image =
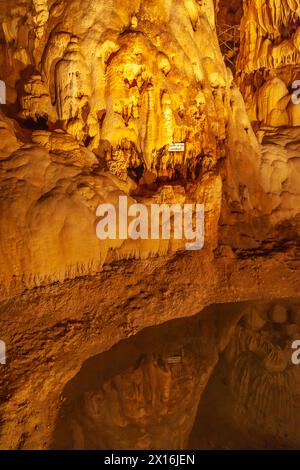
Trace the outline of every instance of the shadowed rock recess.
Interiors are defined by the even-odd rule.
[[[292,343],[300,339],[300,105],[293,98],[293,82],[300,79],[300,0],[42,0],[0,0],[0,79],[6,85],[6,103],[0,105],[0,340],[6,343],[6,364],[0,365],[0,449],[297,449],[300,445],[300,367],[292,362]],[[99,240],[96,235],[97,207],[104,203],[119,205],[119,196],[128,196],[129,201],[146,204],[204,204],[205,214],[205,245],[201,251],[185,251],[185,240]],[[185,143],[183,152],[172,152],[173,143]]]

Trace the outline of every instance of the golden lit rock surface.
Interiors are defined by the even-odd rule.
[[[237,64],[238,74],[238,81],[245,99],[248,113],[251,121],[257,122],[266,127],[299,126],[298,107],[291,101],[291,87],[293,82],[298,79],[299,46],[300,26],[299,21],[300,7],[299,2],[286,0],[278,2],[259,0],[244,3],[244,14],[241,24],[241,49]]]
[[[183,193],[185,202],[204,203],[206,212],[206,246],[210,251],[216,247],[218,227],[222,204],[223,162],[232,156],[234,179],[228,182],[229,204],[239,205],[241,210],[260,209],[258,194],[250,193],[240,167],[246,163],[240,161],[247,146],[247,177],[257,183],[260,151],[246,114],[241,96],[233,81],[231,71],[225,67],[218,45],[212,3],[180,2],[170,5],[166,2],[123,2],[117,9],[113,1],[94,4],[73,1],[54,3],[40,2],[34,9],[26,9],[26,1],[6,13],[3,30],[6,52],[3,68],[8,91],[8,107],[13,115],[17,111],[19,123],[29,128],[18,153],[7,153],[1,165],[1,186],[11,193],[9,202],[3,192],[1,213],[4,219],[15,210],[18,224],[8,229],[4,225],[1,234],[1,258],[7,270],[1,276],[4,294],[81,275],[99,273],[111,249],[115,249],[113,258],[143,258],[182,249],[182,245],[172,243],[101,243],[95,238],[96,209],[100,202],[116,202],[119,194],[128,194],[135,200],[164,202],[164,186],[171,192],[170,203],[176,203]],[[185,142],[185,151],[180,153],[169,152],[169,146],[175,142]],[[238,192],[241,185],[245,185],[243,200]],[[12,92],[17,89],[17,98]]]
[[[191,434],[190,447],[233,449],[297,449],[299,445],[299,369],[292,364],[290,358],[290,346],[293,338],[299,337],[299,302],[288,302],[281,304],[259,303],[246,307],[228,346],[219,361],[202,396],[194,428]],[[218,427],[228,430],[224,436],[216,432]]]
[[[300,438],[290,417],[297,417],[298,369],[291,366],[287,346],[298,336],[299,254],[300,170],[299,166],[300,110],[292,101],[290,87],[298,72],[300,8],[299,1],[237,1],[155,0],[15,0],[0,1],[0,79],[6,83],[6,103],[0,108],[0,333],[7,346],[7,363],[0,376],[0,449],[94,448],[205,448],[255,446],[250,433],[258,426],[265,427],[265,437],[273,448],[298,447]],[[118,205],[120,195],[144,204],[205,204],[205,245],[203,251],[187,253],[180,240],[100,240],[96,238],[97,208],[102,202]],[[235,63],[236,49],[224,58],[220,48],[222,27],[241,25],[239,57]],[[185,350],[181,372],[177,376],[167,359]],[[183,152],[171,151],[173,143],[185,143]],[[104,375],[94,384],[91,377],[96,369]],[[158,328],[148,342],[145,328]],[[229,426],[228,443],[218,437]],[[212,415],[219,429],[205,425]],[[165,323],[177,319],[179,323],[173,329]],[[122,340],[127,340],[123,364],[122,353]],[[110,375],[102,363],[106,353]],[[241,439],[232,436],[240,425]]]

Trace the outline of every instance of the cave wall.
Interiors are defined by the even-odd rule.
[[[250,120],[264,127],[299,126],[299,107],[293,103],[291,98],[292,90],[292,83],[299,78],[299,21],[300,7],[297,1],[290,2],[286,1],[281,2],[256,0],[254,1],[244,2],[244,15],[241,22],[241,47],[237,65],[238,73],[238,82],[244,96]]]
[[[5,139],[5,146],[1,151],[1,265],[6,267],[0,274],[2,298],[30,288],[101,271],[104,262],[114,259],[143,258],[183,250],[183,244],[176,241],[109,241],[102,243],[95,237],[96,209],[102,202],[118,204],[118,195],[127,194],[132,200],[147,203],[203,203],[205,207],[206,233],[205,248],[211,252],[218,244],[218,225],[222,210],[230,226],[236,222],[230,212],[243,213],[243,222],[253,214],[258,215],[265,212],[259,173],[261,151],[248,119],[241,95],[233,80],[231,71],[226,69],[217,38],[213,2],[178,1],[128,2],[100,2],[71,0],[67,2],[38,2],[20,1],[12,7],[7,3],[2,6],[2,56],[1,77],[7,85],[7,105],[3,107],[0,130]],[[184,155],[169,152],[169,145],[177,141],[186,142]]]
[[[296,38],[296,31],[282,32],[282,27],[297,21],[298,5],[245,2],[237,77],[226,67],[218,44],[214,5],[212,1],[106,1],[81,0],[37,1],[22,0],[14,2],[2,1],[0,7],[0,78],[7,84],[7,104],[0,110],[0,332],[8,347],[8,363],[1,377],[1,448],[50,448],[66,387],[80,371],[85,362],[144,329],[176,318],[196,315],[209,305],[226,302],[291,299],[299,296],[299,174],[297,110],[287,111],[281,104],[289,106],[286,91],[289,80],[296,77],[296,48],[290,57],[283,47],[268,46],[268,61],[256,62],[247,47],[257,50],[265,37],[278,43]],[[95,234],[96,207],[103,202],[117,203],[118,196],[126,194],[131,201],[156,202],[199,202],[205,204],[206,234],[205,249],[198,253],[182,253],[182,245],[169,241],[120,241],[100,243]],[[211,373],[230,335],[234,335],[235,315],[228,324],[212,314],[213,332],[209,327],[204,336],[211,343],[212,353],[204,365]],[[138,373],[156,380],[161,371],[153,358],[140,367]],[[187,149],[179,160],[167,150],[173,140],[185,140]],[[186,444],[193,422],[190,418],[171,445],[176,446]],[[199,375],[192,384],[197,405],[209,374],[201,385]],[[271,86],[265,87],[260,77],[262,67]],[[175,422],[182,413],[168,408]],[[157,443],[149,434],[141,444]],[[157,409],[150,406],[147,417],[152,419]],[[94,406],[93,397],[88,396],[85,407]],[[139,393],[137,400],[144,401],[144,393]],[[125,408],[128,402],[119,390]],[[76,445],[83,446],[81,434]],[[123,446],[132,445],[124,437]],[[284,67],[277,61],[282,57]]]
[[[292,342],[299,337],[299,302],[290,301],[276,302],[257,302],[223,305],[216,305],[189,319],[170,321],[159,326],[147,329],[103,354],[95,356],[86,361],[80,371],[65,387],[60,411],[54,430],[51,448],[64,449],[212,449],[298,449],[300,436],[298,431],[299,411],[300,369],[292,363]]]
[[[280,303],[257,303],[245,308],[243,317],[240,319],[229,343],[217,364],[201,398],[193,430],[190,435],[189,448],[250,450],[299,449],[299,369],[291,361],[291,345],[294,339],[299,338],[299,302],[288,301]]]

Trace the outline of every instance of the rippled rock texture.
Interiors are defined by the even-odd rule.
[[[234,175],[228,180],[229,204],[238,205],[241,211],[261,208],[259,197],[245,188],[240,195],[239,186],[247,186],[247,180],[258,181],[260,150],[246,114],[243,101],[235,84],[230,69],[226,69],[217,39],[213,2],[179,1],[115,2],[73,1],[18,2],[12,7],[9,3],[2,5],[2,77],[7,87],[7,106],[2,110],[16,121],[9,121],[1,114],[1,132],[5,133],[6,147],[1,162],[1,212],[4,221],[13,213],[19,223],[10,225],[5,221],[1,234],[1,259],[6,268],[1,275],[3,294],[56,281],[99,272],[111,249],[115,259],[166,254],[183,248],[175,243],[99,243],[95,236],[96,209],[100,202],[116,202],[120,194],[126,194],[139,201],[169,203],[197,202],[206,204],[206,246],[211,250],[215,249],[223,196],[224,165],[230,166],[231,155]],[[180,153],[169,152],[169,145],[175,142],[185,142],[185,151]],[[239,161],[245,148],[249,149],[244,164],[248,166],[247,176],[242,174]]]
[[[262,416],[263,408],[278,414],[291,432],[289,415],[298,416],[291,404],[295,397],[289,382],[294,373],[281,342],[293,338],[295,309],[286,300],[299,298],[299,214],[300,210],[299,107],[292,102],[290,85],[297,77],[300,2],[264,0],[243,1],[149,0],[2,0],[0,4],[0,79],[6,84],[6,104],[0,104],[0,333],[7,346],[7,363],[0,377],[0,448],[98,447],[189,447],[195,427],[207,419],[201,413],[201,403],[220,378],[228,379],[228,397],[223,400],[229,415],[219,417],[221,424],[239,422],[245,434],[245,446],[255,445],[247,434],[253,423],[262,423],[273,446],[296,445],[297,439],[284,441],[278,422]],[[205,204],[205,246],[201,252],[186,253],[180,240],[98,240],[96,236],[96,209],[102,202],[117,205],[121,195],[150,207],[151,203]],[[156,343],[141,353],[141,346],[128,350],[128,363],[121,366],[108,356],[111,373],[92,385],[81,378],[98,357],[121,341],[138,334],[141,330],[179,318],[193,317],[199,313],[202,319],[191,328],[182,324],[183,338],[175,328],[173,335],[158,334]],[[239,55],[230,69],[220,50],[221,31],[227,26],[240,26]],[[262,301],[266,310],[238,323],[247,313],[231,304]],[[227,446],[213,437],[211,443],[202,441],[194,445],[208,447]],[[183,358],[178,372],[168,360],[174,356]],[[285,321],[276,322],[278,306],[286,309]],[[229,396],[236,390],[239,409],[233,409]],[[184,152],[173,152],[170,144],[184,142]],[[216,304],[228,304],[227,315],[219,308],[205,309]],[[60,435],[65,426],[70,431],[66,442]],[[74,404],[73,381],[80,387]],[[238,448],[244,444],[234,441],[227,445]],[[67,417],[74,410],[73,422]],[[249,402],[256,410],[249,412]]]
[[[291,346],[294,338],[298,338],[300,333],[299,314],[299,303],[290,302],[286,304],[255,303],[250,305],[215,306],[195,318],[168,322],[159,327],[148,329],[104,354],[88,359],[80,372],[66,387],[63,394],[64,400],[54,434],[52,446],[56,448],[95,449],[185,449],[189,447],[206,449],[223,448],[235,449],[250,448],[297,448],[299,444],[299,412],[300,370],[291,362]]]
[[[254,1],[244,2],[244,14],[241,24],[241,50],[238,62],[239,82],[246,101],[250,119],[268,127],[293,126],[299,126],[299,107],[294,105],[291,100],[292,83],[299,78],[298,73],[300,25],[299,19],[300,9],[299,2],[285,0],[281,2],[273,1],[256,0]]]

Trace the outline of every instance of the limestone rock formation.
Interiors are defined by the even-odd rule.
[[[128,194],[135,200],[147,202],[160,201],[161,187],[171,185],[174,195],[169,202],[176,203],[182,192],[186,203],[204,203],[206,212],[206,248],[215,249],[222,202],[222,175],[220,169],[232,154],[233,166],[237,166],[244,147],[248,146],[250,170],[246,177],[258,181],[260,151],[245,111],[243,102],[230,72],[225,66],[218,45],[212,3],[178,2],[172,7],[165,2],[124,3],[120,6],[104,2],[96,7],[75,0],[71,2],[36,2],[32,10],[23,2],[13,12],[16,19],[13,32],[9,11],[4,18],[3,33],[7,51],[3,66],[3,77],[9,90],[17,89],[17,98],[12,92],[8,93],[8,104],[21,126],[29,128],[19,154],[7,154],[8,160],[1,165],[1,180],[4,188],[8,183],[11,187],[11,205],[3,196],[3,215],[17,210],[18,226],[2,232],[2,263],[8,268],[0,275],[3,293],[74,277],[80,274],[93,274],[100,271],[110,249],[118,249],[113,258],[143,257],[175,251],[183,247],[177,243],[111,243],[101,244],[95,237],[96,209],[100,202],[117,202],[117,195]],[[259,198],[247,190],[248,181],[239,169],[238,174],[228,184],[229,204],[261,210]],[[175,153],[169,150],[173,142],[185,142],[185,152]],[[22,60],[16,59],[21,40],[28,56]],[[17,240],[18,248],[6,249],[10,238]],[[242,200],[237,186],[245,186],[246,199]],[[12,174],[16,186],[11,185]],[[49,228],[49,216],[53,220]]]
[[[154,329],[147,329],[106,354],[94,357],[85,363],[81,371],[64,389],[64,402],[53,433],[52,448],[97,449],[178,449],[187,447],[197,412],[200,398],[209,380],[220,351],[224,348],[230,338],[230,330],[226,324],[217,324],[217,317],[227,315],[227,323],[234,325],[242,314],[233,308],[231,312],[220,308],[211,310],[189,320],[181,320],[169,322]],[[88,377],[94,377],[92,383]]]
[[[75,448],[185,448],[191,445],[208,448],[228,445],[209,435],[211,427],[202,431],[221,389],[226,391],[217,423],[234,431],[237,422],[242,427],[243,444],[229,433],[231,448],[253,445],[251,430],[262,425],[273,448],[298,447],[300,437],[292,421],[299,416],[296,400],[299,386],[298,372],[290,363],[290,342],[298,337],[300,174],[299,166],[300,108],[292,99],[293,83],[298,78],[300,3],[295,0],[198,1],[194,0],[15,0],[0,1],[0,78],[6,85],[6,104],[0,104],[0,339],[7,345],[7,362],[0,376],[0,448],[20,449]],[[154,204],[204,204],[205,213],[205,245],[202,251],[186,252],[184,239],[120,239],[100,241],[96,235],[98,204],[112,204],[118,209],[121,195],[149,207]],[[220,31],[227,26],[240,26],[239,56],[229,36],[220,48]],[[157,341],[144,346],[139,341],[144,329],[158,326]],[[132,337],[123,356],[113,352],[119,342]],[[176,327],[158,325],[180,318]],[[106,350],[109,372],[101,363]],[[102,372],[95,383],[91,378],[95,370]],[[233,53],[223,56],[225,46]],[[195,442],[197,428],[202,430]]]
[[[292,100],[293,83],[298,79],[299,43],[299,24],[300,6],[298,1],[291,2],[287,0],[282,2],[263,0],[256,0],[252,2],[244,2],[244,14],[241,24],[241,48],[237,66],[238,70],[238,80],[245,99],[248,113],[251,121],[257,122],[264,127],[299,126],[298,108]]]

